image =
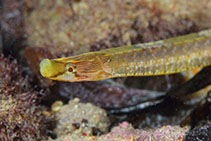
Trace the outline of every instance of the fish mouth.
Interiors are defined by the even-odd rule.
[[[50,78],[55,77],[62,74],[63,72],[64,74],[65,68],[65,64],[57,62],[53,60],[47,59],[43,59],[40,63],[40,72],[43,77],[45,77]]]

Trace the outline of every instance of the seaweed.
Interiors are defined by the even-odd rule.
[[[38,100],[38,92],[34,91],[29,82],[27,77],[24,78],[22,75],[22,71],[15,60],[12,61],[10,58],[4,58],[2,54],[0,54],[0,100],[1,98],[0,105],[0,140],[30,140],[41,139],[45,138],[45,132],[42,131],[46,129],[44,124],[45,116],[41,113],[44,109],[36,104]]]

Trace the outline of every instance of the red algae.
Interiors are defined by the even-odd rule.
[[[0,140],[24,140],[45,139],[45,128],[44,121],[45,117],[42,114],[43,109],[39,106],[37,106],[35,102],[36,102],[38,93],[33,90],[27,78],[23,78],[21,73],[22,71],[15,61],[11,61],[7,58],[4,58],[2,54],[0,56],[0,114]]]

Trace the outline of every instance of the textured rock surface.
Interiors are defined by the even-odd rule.
[[[100,131],[98,132],[106,133],[108,130],[110,123],[106,113],[104,110],[94,106],[94,105],[87,103],[88,104],[79,103],[79,99],[76,98],[76,99],[69,101],[69,103],[68,104],[63,106],[56,114],[57,121],[57,127],[55,130],[58,136],[60,136],[68,134],[76,134],[79,136],[83,135],[84,134],[89,135],[93,135],[95,131]]]
[[[168,141],[183,140],[183,136],[184,136],[187,129],[179,127],[180,126],[164,126],[155,130],[150,129],[146,130],[143,130],[135,129],[127,122],[123,122],[118,126],[113,128],[110,133],[100,136],[75,136],[75,138],[74,139],[72,135],[67,135],[59,139],[60,140],[64,140],[69,141],[77,139],[78,140],[103,141],[115,141],[124,140],[129,141],[133,140],[142,141],[157,140]]]
[[[93,0],[73,1],[69,2],[62,0],[48,1],[40,0],[33,4],[33,1],[27,0],[27,4],[30,10],[26,10],[26,28],[28,45],[34,47],[34,46],[47,48],[54,54],[64,55],[71,54],[79,54],[79,53],[97,50],[128,44],[140,42],[146,42],[165,38],[187,33],[189,31],[199,30],[210,27],[211,17],[210,13],[211,11],[211,2],[208,0],[202,0],[199,5],[197,0],[188,1],[176,0],[158,0],[154,1],[150,0],[129,0],[124,1],[120,0],[111,1]]]

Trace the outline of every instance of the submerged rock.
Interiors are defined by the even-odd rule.
[[[96,135],[107,132],[110,124],[110,122],[107,116],[107,114],[104,110],[93,105],[89,103],[85,104],[79,102],[79,99],[75,98],[75,99],[68,101],[70,102],[66,105],[62,106],[60,110],[56,113],[57,125],[55,131],[59,137],[61,136],[68,135],[72,137],[70,138],[76,139],[74,138],[79,138],[82,136],[91,136]]]
[[[59,139],[60,140],[70,141],[75,139],[80,140],[78,139],[83,140],[102,141],[117,141],[121,140],[132,141],[130,140],[137,141],[146,141],[153,140],[172,141],[176,141],[174,140],[183,141],[184,139],[185,132],[188,130],[186,128],[182,128],[178,126],[164,126],[160,128],[154,130],[152,129],[145,130],[135,129],[132,126],[132,125],[127,122],[123,122],[118,126],[113,128],[110,133],[102,135],[103,136],[79,136],[76,138],[71,137],[73,136],[67,135]]]

